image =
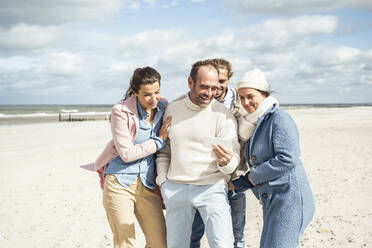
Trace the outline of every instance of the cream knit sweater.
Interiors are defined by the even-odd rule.
[[[168,116],[172,116],[172,122],[166,148],[158,152],[156,162],[158,175],[155,182],[160,185],[167,180],[183,183],[201,185],[220,183],[226,183],[230,178],[229,174],[233,172],[239,163],[239,146],[237,134],[237,126],[236,121],[233,115],[223,104],[213,100],[207,107],[203,108],[192,103],[189,97],[187,97],[177,100],[169,104],[166,110],[164,118]],[[219,138],[231,141],[234,155],[227,166],[222,167],[217,164],[215,155],[211,147],[205,145],[205,141],[211,138]]]

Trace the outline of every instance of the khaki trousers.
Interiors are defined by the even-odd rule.
[[[146,241],[146,248],[166,248],[166,233],[165,222],[160,197],[152,190],[145,187],[139,178],[127,188],[120,185],[117,179],[114,175],[106,175],[105,178],[103,196],[103,203],[106,213],[113,235],[114,248],[130,248],[135,247],[135,218],[136,218],[144,234]]]

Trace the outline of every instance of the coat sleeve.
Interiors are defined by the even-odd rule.
[[[300,151],[298,131],[296,126],[293,120],[286,112],[281,111],[277,114],[275,114],[273,121],[272,140],[274,152],[274,157],[273,157],[262,163],[251,167],[250,174],[251,172],[251,178],[254,184],[259,184],[274,180],[284,175],[292,169],[299,163],[300,155]]]
[[[128,163],[145,157],[154,153],[161,148],[161,144],[163,141],[159,138],[155,137],[148,140],[140,144],[133,144],[132,130],[129,130],[128,125],[128,115],[123,113],[120,108],[114,106],[112,110],[111,119],[111,128],[113,139],[114,144],[117,151],[120,157],[123,161]],[[159,145],[156,144],[159,143]]]
[[[235,180],[232,180],[232,182],[235,188],[235,192],[237,193],[239,192],[243,192],[249,189],[254,187],[248,179],[248,176],[250,172],[249,172],[244,175],[241,176]]]

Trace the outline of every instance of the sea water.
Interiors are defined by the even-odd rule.
[[[59,121],[59,117],[61,114],[62,119],[66,119],[70,116],[77,118],[81,120],[86,119],[92,120],[97,119],[103,119],[108,118],[111,112],[112,105],[0,105],[0,124],[22,124],[44,122],[48,122]]]
[[[23,124],[43,122],[55,122],[59,121],[59,116],[61,113],[63,121],[67,119],[70,114],[74,118],[81,120],[92,120],[107,119],[111,112],[112,105],[106,104],[108,105],[0,105],[0,125],[9,124]],[[356,104],[280,104],[280,107],[285,110],[287,109],[310,108],[340,108],[360,106],[372,106],[372,103],[360,103]]]

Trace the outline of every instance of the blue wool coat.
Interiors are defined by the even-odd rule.
[[[255,130],[246,147],[246,157],[249,162],[250,171],[233,182],[237,192],[241,192],[251,188],[256,197],[262,201],[264,222],[260,244],[260,248],[293,248],[298,247],[300,239],[304,230],[314,215],[315,207],[313,196],[303,165],[300,159],[300,150],[298,129],[290,115],[280,109],[275,105],[260,118],[259,117]],[[252,180],[256,186],[254,186],[247,180],[250,172]]]

